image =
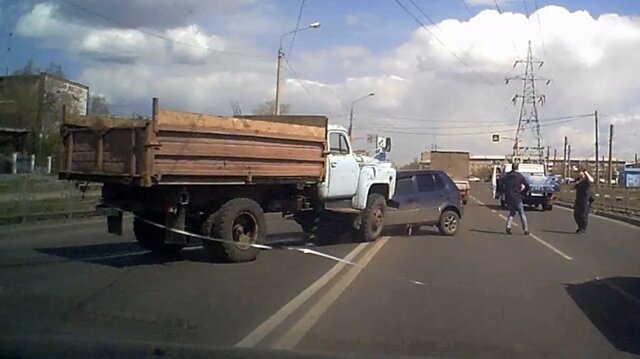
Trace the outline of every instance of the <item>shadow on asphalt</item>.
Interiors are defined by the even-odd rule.
[[[577,233],[574,231],[570,231],[552,230],[544,230],[543,228],[542,232],[552,233],[559,234],[570,234],[574,235]]]
[[[492,210],[507,212],[508,212],[508,208],[506,207],[502,207],[498,204],[483,204],[485,205],[480,205],[482,206]],[[529,206],[525,206],[524,208],[525,212],[544,212],[539,209],[538,208]]]
[[[65,260],[99,264],[120,268],[147,265],[161,265],[174,262],[189,261],[216,264],[236,264],[210,257],[201,246],[201,241],[196,241],[177,253],[154,253],[140,246],[137,242],[109,243],[62,247],[38,248],[34,250],[40,253],[61,258]],[[359,243],[350,233],[327,233],[326,237],[314,239],[309,238],[300,232],[286,232],[267,236],[266,244],[271,246],[275,249],[283,249],[287,247],[297,247],[310,245],[314,247],[320,247],[352,243]],[[31,265],[39,265],[41,262],[35,262]]]
[[[640,278],[634,277],[614,277],[601,280],[594,280],[582,283],[565,285],[565,289],[574,301],[592,323],[606,338],[618,350],[640,355]]]
[[[494,234],[505,235],[507,234],[503,231],[497,231],[478,229],[471,229],[468,231],[472,232],[490,234]]]

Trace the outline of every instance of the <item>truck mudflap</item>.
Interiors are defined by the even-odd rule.
[[[107,225],[108,233],[114,234],[122,236],[123,232],[123,211],[115,207],[110,206],[107,204],[101,203],[96,206],[96,211],[98,215],[107,216]]]

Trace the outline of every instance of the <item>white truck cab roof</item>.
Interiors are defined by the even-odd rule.
[[[328,124],[328,130],[331,131],[340,131],[345,132],[347,131],[346,128],[340,125],[330,124]]]

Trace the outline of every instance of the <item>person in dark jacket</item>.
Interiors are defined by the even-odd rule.
[[[576,196],[574,204],[574,219],[578,227],[576,231],[577,234],[584,234],[586,231],[588,223],[588,217],[591,205],[595,198],[591,185],[593,179],[586,170],[581,170],[575,184]]]
[[[509,210],[509,214],[506,225],[506,233],[511,235],[512,231],[511,229],[513,222],[516,211],[518,213],[520,218],[525,235],[529,235],[528,223],[524,208],[522,197],[529,191],[530,186],[522,174],[517,171],[519,167],[518,163],[513,163],[511,171],[500,177],[500,184],[501,192],[505,198],[505,202]]]

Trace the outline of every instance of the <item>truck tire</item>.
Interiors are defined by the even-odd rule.
[[[445,210],[441,215],[438,224],[438,229],[441,234],[447,236],[452,236],[456,234],[460,226],[460,217],[455,211],[451,210]]]
[[[175,253],[181,250],[185,246],[183,245],[170,243],[170,244],[165,243],[165,236],[166,230],[145,222],[141,217],[153,222],[161,224],[163,223],[161,214],[141,214],[139,218],[137,214],[133,222],[133,229],[136,239],[143,248],[159,253]]]
[[[203,235],[223,240],[224,242],[203,240],[203,245],[213,259],[231,262],[246,262],[255,260],[260,250],[250,245],[255,244],[260,244],[264,242],[266,235],[266,223],[262,209],[257,203],[250,199],[244,198],[236,198],[225,203],[220,209],[209,215],[202,225],[201,231]]]
[[[384,227],[384,216],[386,212],[386,202],[385,197],[377,193],[373,193],[368,196],[366,208],[362,211],[360,224],[358,234],[361,240],[367,242],[375,241],[381,234]]]

